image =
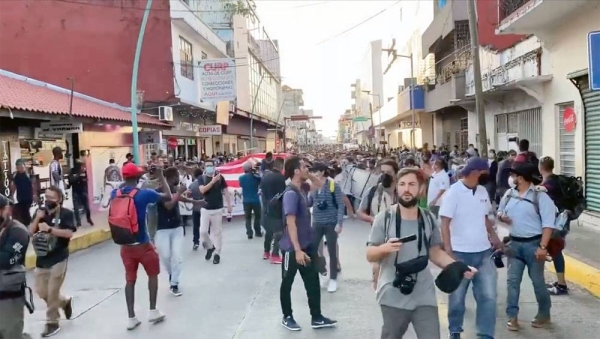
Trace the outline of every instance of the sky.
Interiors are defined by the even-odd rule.
[[[351,104],[351,85],[361,74],[363,60],[370,41],[386,38],[389,34],[389,19],[398,7],[398,0],[380,1],[343,0],[331,1],[256,0],[259,19],[272,39],[279,40],[281,68],[284,84],[294,88],[301,88],[304,93],[304,109],[314,109],[314,115],[324,117],[316,122],[317,128],[324,136],[335,136],[339,117]],[[389,10],[340,36],[336,36],[386,8]]]

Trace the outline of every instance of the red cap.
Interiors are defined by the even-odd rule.
[[[128,163],[122,167],[122,174],[124,178],[132,178],[142,174],[145,172],[142,168],[138,167],[135,163]]]

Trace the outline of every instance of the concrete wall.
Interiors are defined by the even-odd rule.
[[[600,29],[599,21],[600,15],[600,3],[596,2],[587,7],[585,11],[576,13],[550,28],[548,36],[552,38],[543,44],[547,52],[543,54],[542,65],[546,68],[552,70],[553,79],[544,86],[544,96],[545,100],[542,109],[544,125],[543,133],[544,153],[555,158],[555,166],[560,167],[558,137],[559,125],[563,122],[558,120],[558,111],[555,105],[568,102],[574,102],[576,116],[575,145],[576,155],[575,164],[576,176],[584,176],[584,153],[585,148],[584,139],[584,118],[582,102],[578,91],[574,85],[566,78],[568,73],[588,68],[587,37],[588,32]]]
[[[74,2],[23,0],[19,1],[2,1],[0,13],[0,68],[62,87],[70,87],[69,77],[75,77],[75,91],[103,100],[129,107],[131,100],[130,91],[133,59],[142,17],[144,11],[130,8],[143,6],[139,1],[127,0],[102,0],[102,6],[98,6],[98,0],[79,0]],[[149,17],[139,70],[138,89],[144,91],[144,100],[162,102],[174,98],[174,91],[171,22],[168,1],[155,1]]]

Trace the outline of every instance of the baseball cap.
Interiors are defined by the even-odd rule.
[[[471,172],[476,171],[489,171],[489,169],[488,160],[483,158],[478,157],[474,157],[467,160],[465,167],[461,170],[461,175],[466,176],[470,174]]]
[[[470,270],[468,266],[465,263],[456,261],[452,263],[444,268],[438,276],[435,281],[436,286],[443,292],[449,294],[455,291],[460,285],[463,279],[464,273]]]
[[[4,195],[0,194],[0,208],[3,208],[9,205],[11,205],[15,203],[9,198]]]
[[[142,174],[145,172],[144,170],[133,163],[128,163],[123,166],[122,170],[122,174],[124,178],[132,178]]]

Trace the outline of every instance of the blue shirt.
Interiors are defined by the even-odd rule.
[[[149,204],[155,204],[159,202],[161,198],[160,194],[153,190],[147,189],[138,189],[137,193],[133,198],[135,206],[137,212],[138,224],[138,229],[137,242],[141,243],[150,243],[150,238],[146,224],[146,209]],[[122,189],[122,194],[128,194],[135,187],[125,186],[120,189]],[[111,192],[110,198],[111,200],[116,197],[117,189],[116,189]]]
[[[242,189],[242,197],[244,203],[260,203],[258,192],[259,187],[261,180],[261,178],[250,173],[246,173],[239,177],[240,186]]]
[[[311,221],[309,208],[307,198],[305,195],[293,189],[291,189],[283,194],[283,212],[284,216],[293,215],[296,217],[295,224],[296,222],[298,241],[302,250],[309,250],[310,252],[314,240],[313,237],[313,230],[310,223]],[[280,246],[283,251],[294,251],[294,248],[290,238],[287,225],[280,241]]]
[[[519,192],[515,189],[509,189],[502,199],[498,208],[498,212],[504,212],[511,220],[510,235],[522,238],[528,238],[541,235],[544,228],[555,228],[556,207],[550,197],[544,192],[537,192],[537,200],[538,210],[536,211],[535,205],[529,202],[519,199]],[[531,185],[523,198],[527,199],[535,203],[536,197],[535,186]],[[509,195],[512,198],[508,199]]]

